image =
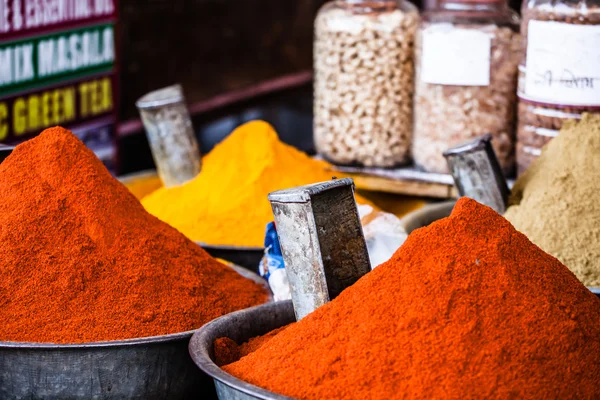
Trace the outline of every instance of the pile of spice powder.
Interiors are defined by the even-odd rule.
[[[597,198],[600,188],[600,115],[584,114],[580,123],[566,122],[557,137],[545,146],[540,157],[536,159],[514,185],[510,201],[512,205],[504,215],[520,231],[526,234],[530,240],[557,258],[573,271],[586,286],[600,287],[600,203]]]
[[[266,223],[273,220],[272,210],[267,197],[270,192],[297,186],[330,180],[333,173],[327,171],[329,164],[311,158],[304,153],[280,141],[273,127],[264,121],[252,121],[239,127],[204,158],[201,172],[194,180],[177,187],[159,189],[142,200],[144,207],[151,213],[179,230],[193,240],[209,244],[263,247]],[[363,199],[358,199],[362,203],[368,203]]]
[[[70,132],[58,127],[45,131],[38,137],[18,146],[0,166],[0,305],[0,341],[79,343],[142,337],[182,332],[196,328],[221,315],[265,302],[267,295],[263,288],[216,261],[198,246],[176,230],[147,213],[137,199],[107,171],[100,161]]]
[[[413,232],[392,259],[369,273],[335,299],[268,340],[259,349],[224,368],[230,374],[274,392],[300,399],[382,399],[401,398],[424,399],[489,399],[600,398],[600,300],[584,287],[571,272],[556,259],[541,250],[511,226],[509,222],[489,208],[464,197],[458,201],[451,216]]]

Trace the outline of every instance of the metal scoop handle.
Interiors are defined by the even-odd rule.
[[[354,184],[352,179],[346,178],[273,192],[268,197],[272,207],[297,320],[305,316],[334,298],[371,270],[367,248],[354,196]]]
[[[492,135],[487,134],[468,143],[450,149],[443,153],[460,195],[468,197],[490,207],[501,214],[506,210],[510,191],[491,143]]]

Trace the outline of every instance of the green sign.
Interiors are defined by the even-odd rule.
[[[110,23],[65,31],[59,33],[6,43],[0,45],[0,95],[4,96],[15,92],[50,84],[57,84],[92,74],[110,71],[114,67],[115,55],[114,24]]]

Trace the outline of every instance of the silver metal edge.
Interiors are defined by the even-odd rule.
[[[263,399],[274,400],[294,400],[293,398],[274,393],[244,381],[229,374],[216,365],[211,358],[207,350],[207,343],[212,343],[215,338],[211,337],[210,333],[214,326],[221,324],[224,319],[230,320],[248,313],[260,312],[268,314],[279,308],[288,307],[291,314],[293,315],[293,306],[291,300],[284,301],[261,305],[232,313],[218,318],[201,327],[192,337],[190,341],[189,348],[191,358],[202,371],[217,381],[240,392]]]
[[[339,187],[350,185],[354,188],[354,182],[352,178],[343,178],[339,179],[334,179],[327,181],[286,189],[275,191],[268,194],[268,200],[272,202],[289,203],[304,203],[310,201],[310,196],[316,194]]]
[[[146,169],[148,170],[144,170],[133,173],[122,175],[117,177],[117,180],[124,184],[127,184],[141,178],[158,177],[157,173],[155,169]]]
[[[222,245],[213,245],[204,243],[204,242],[197,241],[194,243],[196,243],[200,246],[205,249],[225,250],[232,251],[257,251],[264,252],[264,247],[248,247],[244,246]]]
[[[400,223],[408,235],[414,230],[423,226],[418,226],[420,221],[427,219],[431,219],[431,222],[448,216],[452,210],[456,201],[448,201],[437,203],[427,205],[406,215],[400,219]]]
[[[145,94],[145,95],[138,99],[135,104],[137,108],[143,110],[156,108],[171,104],[181,103],[185,101],[185,97],[183,93],[183,87],[179,84],[176,84],[154,90]],[[147,98],[167,89],[172,89],[180,92],[173,97],[160,99],[161,100],[148,100]]]

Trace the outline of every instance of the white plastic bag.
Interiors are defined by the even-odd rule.
[[[370,205],[358,205],[358,210],[368,251],[372,269],[390,259],[395,252],[404,242],[408,236],[404,230],[399,220],[395,215],[374,210]],[[274,249],[270,246],[279,246],[278,240],[272,237],[268,245],[263,258],[259,267],[260,272],[268,281],[276,301],[291,299],[289,283],[281,255],[280,249]],[[267,235],[274,226],[267,226]]]
[[[371,206],[365,205],[358,205],[358,210],[367,246],[372,269],[390,259],[395,252],[404,242],[408,236],[404,230],[399,220],[395,215],[383,212],[375,211]]]

